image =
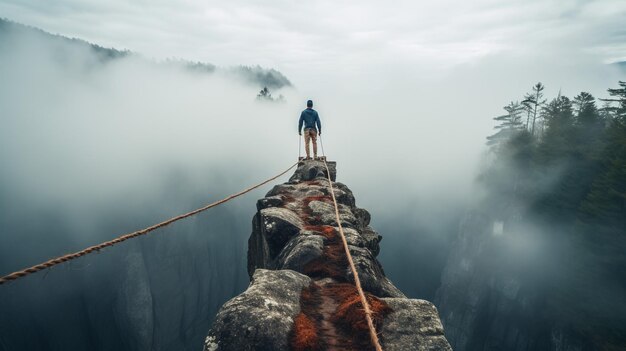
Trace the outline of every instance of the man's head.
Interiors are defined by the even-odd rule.
[[[312,108],[313,106],[313,102],[312,100],[308,100],[307,102],[307,106],[308,108]]]

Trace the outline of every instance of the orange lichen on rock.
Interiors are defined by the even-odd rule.
[[[295,319],[293,333],[292,331],[291,344],[292,350],[297,351],[315,351],[319,350],[319,344],[318,329],[315,322],[308,316],[301,311]]]
[[[296,200],[299,216],[305,224],[304,229],[325,237],[322,255],[306,263],[302,272],[314,280],[309,287],[302,290],[300,301],[301,313],[296,317],[290,340],[292,350],[356,350],[365,351],[374,350],[369,334],[369,329],[362,302],[356,288],[348,279],[348,261],[341,237],[336,228],[330,225],[323,225],[319,216],[315,216],[310,206],[310,202],[317,201],[333,204],[331,195],[310,196]],[[381,328],[383,319],[391,310],[385,302],[370,294],[365,293],[372,315],[372,319],[377,329]]]
[[[311,231],[323,236],[327,239],[331,239],[337,236],[337,231],[334,226],[326,225],[306,225],[305,224],[304,229]]]
[[[322,317],[319,311],[319,307],[321,303],[321,299],[319,286],[313,281],[309,286],[302,289],[300,296],[300,305],[301,311],[295,319],[293,328],[290,337],[290,343],[293,351],[314,351],[323,349],[320,345],[325,344],[320,339],[320,332],[319,324]]]
[[[325,242],[323,252],[321,256],[309,262],[304,266],[303,273],[314,278],[332,278],[339,281],[346,281],[346,277],[348,262],[340,239],[334,227],[330,226],[310,226],[310,228],[325,237]]]
[[[332,200],[327,196],[310,196],[302,199],[298,201],[297,207],[300,209],[297,211],[299,216],[303,222],[308,224],[308,226],[321,224],[321,217],[318,215],[313,217],[313,210],[309,206],[310,203],[314,201],[320,201],[328,203],[329,201],[332,202]]]
[[[342,302],[339,306],[333,317],[334,321],[349,325],[351,329],[361,331],[365,333],[368,332],[368,328],[364,309],[359,296],[355,294]],[[379,327],[383,319],[384,315],[391,311],[390,307],[383,301],[368,294],[366,296],[370,309],[372,312],[372,318],[376,327]]]
[[[369,331],[362,302],[355,286],[347,283],[340,283],[336,284],[329,284],[326,289],[337,302],[339,304],[335,312],[332,317],[333,322],[343,328],[345,332],[352,333],[361,334],[367,338],[368,331]],[[383,301],[368,293],[365,293],[372,314],[371,316],[376,328],[380,328],[384,317],[391,311],[390,307]]]
[[[331,239],[336,237],[337,235],[337,233],[334,227],[326,225],[327,226],[322,226],[322,230],[321,231],[322,235],[328,239]]]
[[[331,226],[327,225],[306,225],[305,224],[304,229],[309,231],[313,231],[323,236],[327,239],[332,239],[338,236],[335,228]]]

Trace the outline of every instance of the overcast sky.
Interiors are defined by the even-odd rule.
[[[146,95],[156,102],[153,113],[186,104],[185,115],[194,123],[204,123],[209,114],[220,133],[228,130],[224,111],[244,127],[236,138],[266,146],[269,157],[282,165],[277,155],[285,146],[268,149],[273,143],[295,145],[297,117],[307,98],[314,98],[324,126],[326,150],[342,163],[342,173],[357,192],[373,185],[374,173],[390,176],[384,165],[398,167],[396,184],[410,184],[422,198],[443,196],[441,188],[456,196],[471,188],[478,159],[485,148],[485,136],[493,134],[494,118],[510,100],[519,100],[539,80],[546,85],[546,97],[552,98],[560,92],[571,98],[583,90],[604,98],[607,90],[626,76],[608,63],[626,59],[626,1],[473,0],[417,1],[277,1],[113,0],[0,0],[0,16],[54,33],[80,38],[103,46],[131,50],[152,59],[180,58],[208,62],[222,66],[258,64],[280,70],[295,84],[297,90],[285,92],[289,105],[278,112],[268,113],[260,127],[249,126],[251,117],[259,118],[258,108],[250,105],[241,111],[212,101],[249,101],[259,87],[228,97],[229,92],[210,84],[199,86],[190,83],[187,76],[172,77],[128,64],[112,72],[102,71],[111,90],[94,92],[90,99],[107,102],[126,90],[125,82],[159,82],[161,90],[150,95],[145,87],[118,100],[116,113],[141,121],[139,114],[131,114],[133,105],[144,109]],[[26,51],[15,48],[14,67],[6,67],[6,74],[23,71],[35,81],[45,79],[32,71],[31,66],[48,68],[57,84],[67,84],[55,63],[43,60],[51,53]],[[50,98],[45,90],[40,98],[32,96],[32,89],[25,89],[25,100]],[[375,159],[379,166],[368,170],[370,177],[363,177],[363,167]],[[15,84],[5,79],[7,91],[25,78],[15,75]],[[81,77],[71,84],[89,86],[89,77]],[[186,94],[198,97],[193,104],[181,100]],[[179,94],[168,94],[167,86],[178,87]],[[23,113],[26,105],[15,104],[16,111]],[[68,101],[74,101],[69,88],[65,88]],[[250,137],[260,128],[268,132]],[[68,115],[67,109],[59,109],[59,116]],[[406,188],[397,187],[398,193],[406,193]],[[44,106],[41,115],[50,115]]]
[[[0,16],[52,32],[85,39],[104,46],[130,49],[152,58],[161,59],[173,57],[204,61],[220,65],[257,64],[281,70],[299,86],[313,84],[339,74],[357,76],[391,66],[424,68],[428,71],[449,69],[455,65],[478,62],[490,56],[503,54],[515,57],[532,57],[554,53],[588,57],[592,61],[609,62],[626,59],[626,0],[588,0],[487,0],[399,1],[387,2],[367,0],[349,1],[316,0],[303,2],[282,0],[260,1],[240,0],[218,1],[174,0],[54,0],[0,0]]]

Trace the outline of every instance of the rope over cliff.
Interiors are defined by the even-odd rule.
[[[296,166],[296,162],[287,169],[278,174],[263,181],[224,198],[220,200],[186,213],[171,218],[143,229],[122,235],[114,239],[92,246],[86,248],[80,251],[53,258],[41,263],[12,273],[5,276],[0,276],[0,285],[13,281],[52,267],[81,257],[121,243],[127,240],[146,235],[155,230],[169,225],[180,220],[190,217],[222,204],[247,193],[280,177]]]
[[[248,289],[223,305],[205,341],[205,351],[230,350],[377,350],[450,350],[436,309],[430,302],[406,298],[388,279],[376,257],[381,237],[369,226],[370,214],[365,210],[357,207],[354,196],[347,186],[336,181],[336,163],[321,161],[305,161],[300,163],[289,182],[275,186],[265,197],[257,202],[257,212],[253,220],[253,230],[248,243],[248,271],[252,281]],[[378,347],[370,331],[377,330]],[[358,278],[362,287],[362,297],[355,283]],[[347,252],[354,262],[352,271]],[[371,310],[365,313],[365,305]]]

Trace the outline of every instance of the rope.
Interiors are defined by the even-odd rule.
[[[319,136],[321,149],[322,153],[322,157],[323,155],[325,158],[324,146],[323,148],[323,143],[322,139],[321,134]]]
[[[136,237],[141,236],[180,220],[194,215],[226,202],[249,192],[283,175],[296,166],[298,161],[283,172],[264,181],[227,197],[223,199],[187,213],[171,218],[167,220],[143,229],[120,236],[117,238],[85,249],[77,252],[54,258],[39,264],[10,274],[0,278],[0,285],[26,276],[37,272],[91,253]]]
[[[359,277],[351,254],[348,245],[341,223],[338,206],[334,193],[332,182],[330,175],[330,171],[325,159],[324,157],[323,161],[327,171],[327,176],[330,190],[334,204],[336,219],[343,244],[344,248],[355,282],[356,287],[362,303],[364,307],[367,322],[372,343],[377,351],[383,351],[372,319],[372,312],[361,285]]]

